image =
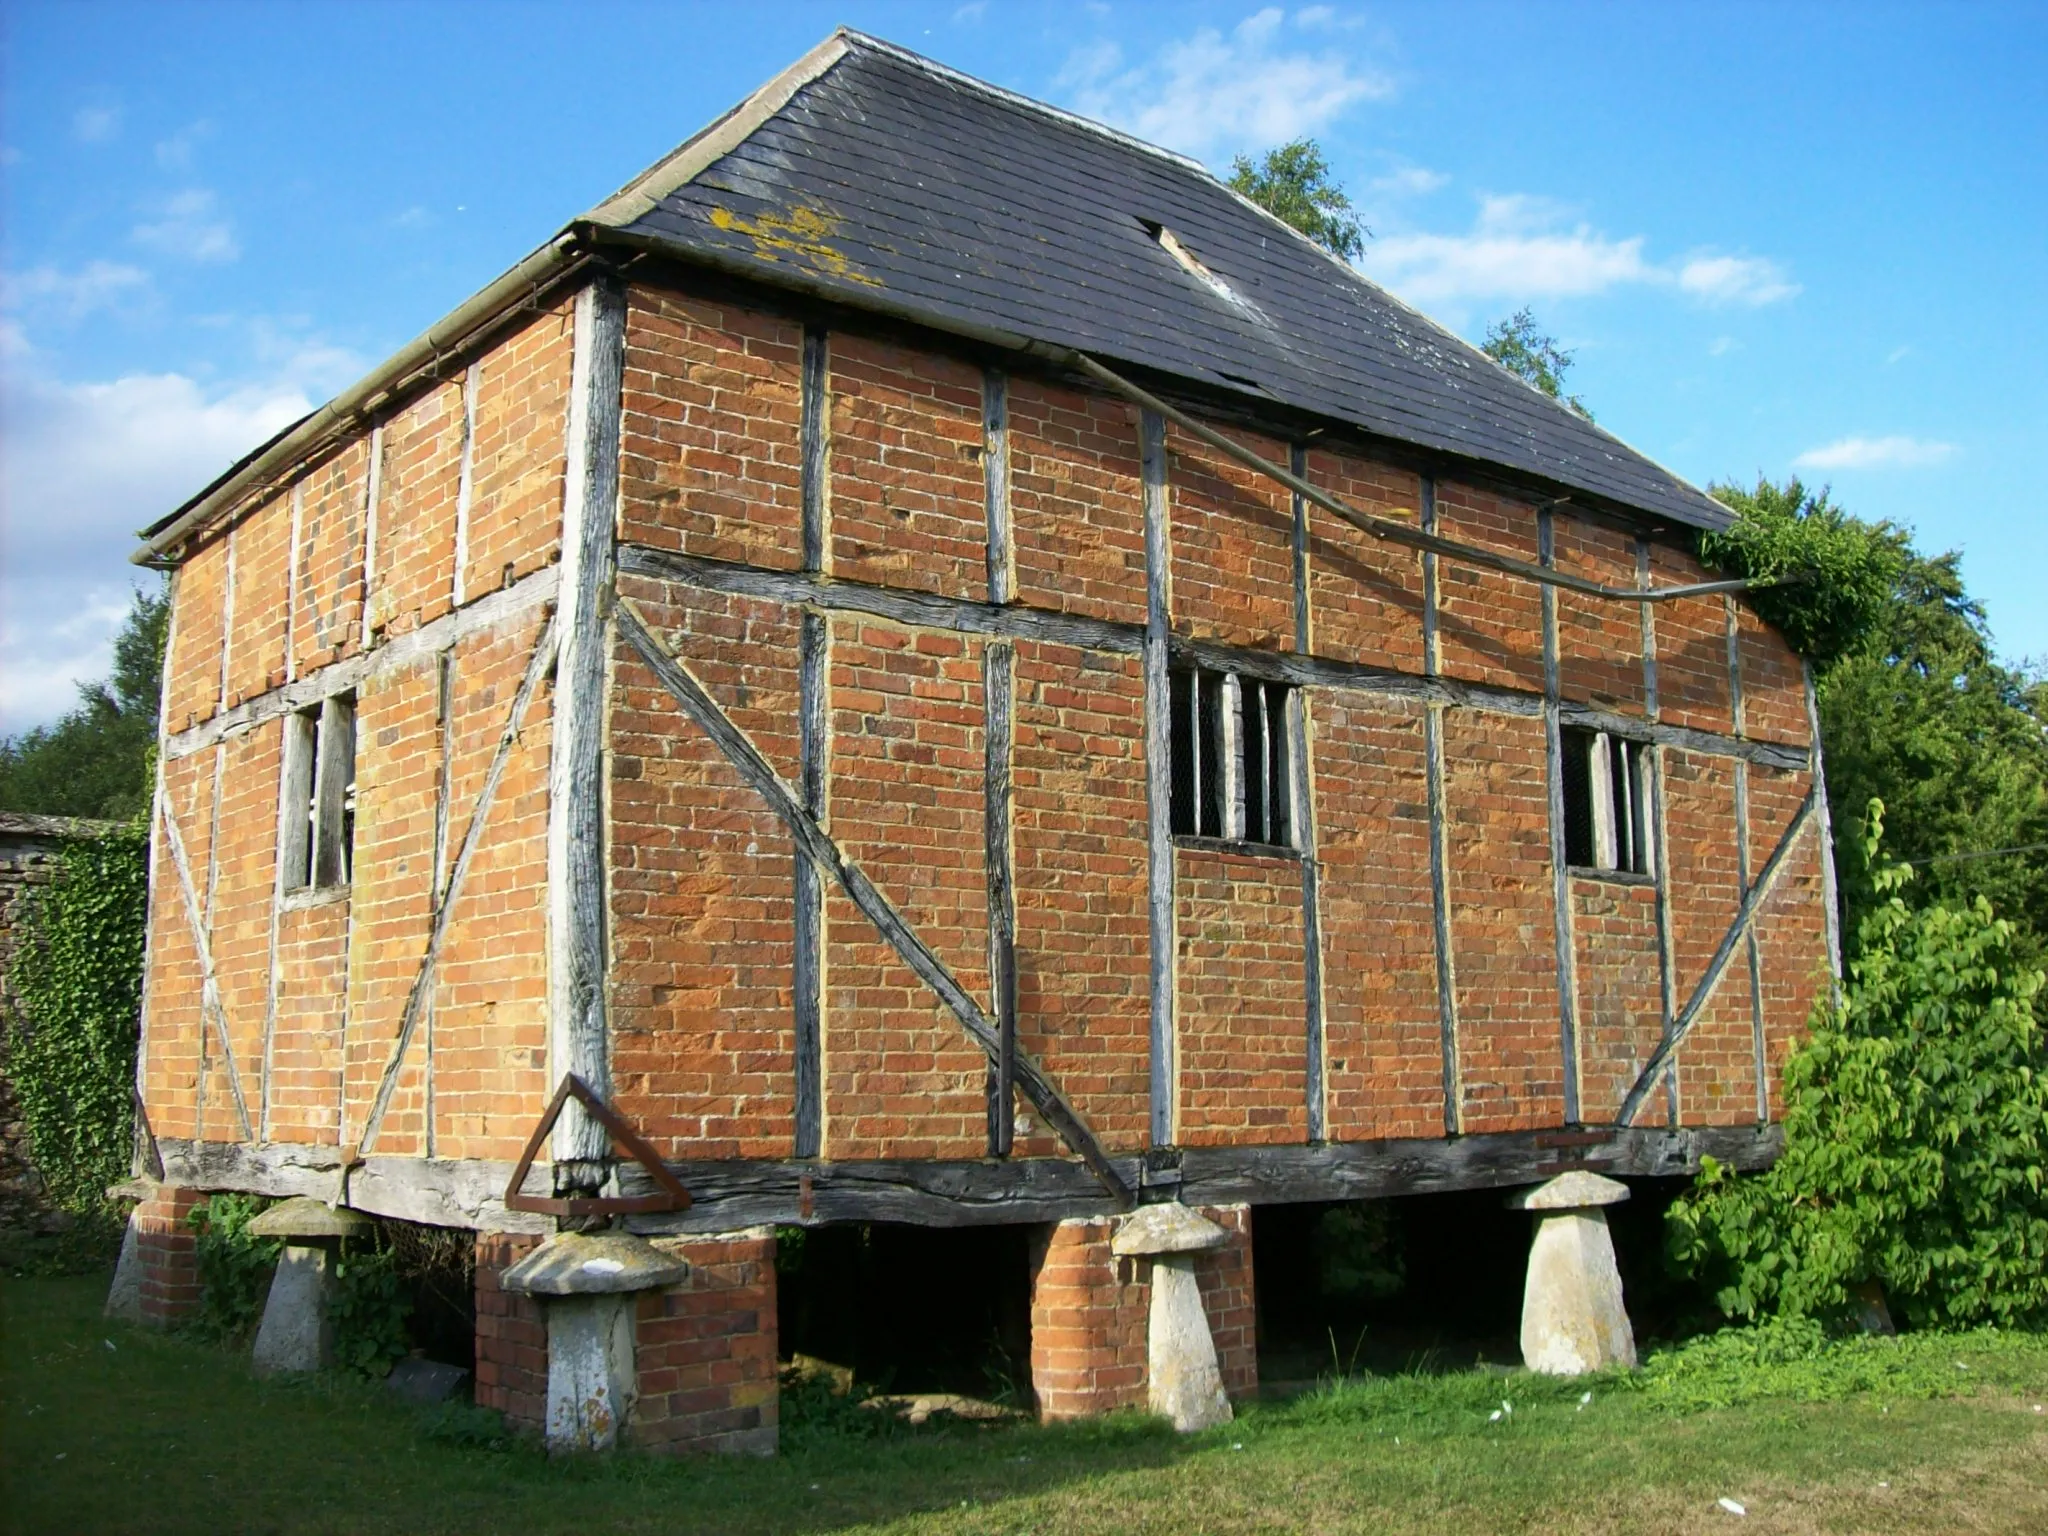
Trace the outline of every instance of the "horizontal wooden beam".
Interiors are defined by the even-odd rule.
[[[1344,1201],[1524,1185],[1576,1167],[1622,1176],[1684,1176],[1696,1171],[1704,1154],[1744,1170],[1768,1165],[1782,1146],[1778,1127],[1561,1130],[1304,1146],[1162,1149],[1110,1159],[1131,1187],[1197,1204]],[[1012,1158],[958,1161],[685,1160],[667,1164],[693,1196],[687,1211],[629,1218],[628,1226],[647,1233],[723,1231],[751,1225],[884,1221],[938,1227],[1021,1224],[1114,1214],[1115,1207],[1101,1184],[1077,1158]],[[511,1162],[371,1156],[349,1175],[349,1204],[372,1214],[448,1227],[525,1232],[551,1230],[549,1218],[505,1210],[501,1198],[513,1168]],[[334,1146],[158,1139],[166,1183],[200,1190],[330,1198],[343,1156]],[[621,1164],[621,1194],[644,1194],[655,1186],[643,1169]]]
[[[307,673],[282,686],[265,692],[186,730],[168,733],[163,740],[163,756],[171,760],[186,757],[231,736],[277,717],[319,704],[324,698],[356,688],[365,681],[425,662],[447,647],[480,632],[491,630],[555,598],[559,571],[551,565],[534,572],[511,585],[376,647]]]
[[[908,626],[1011,639],[1031,639],[1123,654],[1142,653],[1143,626],[1057,613],[1013,603],[1002,605],[893,589],[815,574],[766,570],[634,545],[620,546],[619,572],[826,611],[865,614]],[[1173,636],[1168,643],[1171,661],[1304,687],[1371,694],[1529,718],[1542,716],[1544,695],[1299,653],[1282,653]],[[1776,769],[1804,771],[1808,750],[1672,725],[1567,702],[1560,704],[1560,720],[1633,740],[1664,744],[1707,755],[1738,758]]]

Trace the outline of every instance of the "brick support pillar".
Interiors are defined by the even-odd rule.
[[[627,1432],[632,1444],[659,1451],[773,1455],[778,1445],[778,1340],[774,1229],[763,1227],[732,1233],[659,1242],[691,1264],[690,1278],[678,1286],[641,1295],[637,1323],[638,1402]]]
[[[1111,1251],[1112,1219],[1069,1220],[1043,1230],[1034,1245],[1031,1303],[1031,1375],[1040,1417],[1047,1421],[1093,1416],[1124,1407],[1143,1407],[1147,1399],[1146,1347],[1150,1298],[1149,1260],[1116,1258]],[[1250,1207],[1201,1207],[1199,1213],[1231,1232],[1234,1241],[1224,1248],[1197,1256],[1195,1267],[1226,1390],[1234,1400],[1251,1396],[1258,1386]]]
[[[184,1321],[197,1311],[202,1294],[196,1259],[196,1234],[187,1221],[191,1211],[206,1201],[205,1192],[182,1187],[160,1186],[134,1212],[138,1256],[141,1264],[140,1310],[143,1323],[160,1328]]]
[[[503,1413],[509,1422],[537,1430],[544,1424],[547,1380],[547,1330],[540,1303],[531,1297],[505,1292],[500,1283],[501,1274],[541,1243],[538,1236],[481,1232],[476,1239],[475,1264],[476,1335],[475,1342],[475,1403]]]

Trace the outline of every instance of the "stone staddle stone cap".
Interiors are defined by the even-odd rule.
[[[128,1200],[145,1201],[152,1198],[159,1187],[157,1181],[144,1177],[136,1176],[112,1185],[105,1191],[108,1200]]]
[[[589,1234],[561,1234],[553,1237],[505,1271],[500,1282],[506,1291],[547,1296],[570,1296],[619,1293],[662,1288],[682,1281],[691,1273],[689,1263],[637,1236],[620,1231]]]
[[[1114,1255],[1124,1257],[1207,1251],[1223,1247],[1230,1239],[1225,1229],[1178,1202],[1147,1205],[1122,1223],[1111,1242]]]
[[[1510,1208],[1543,1211],[1591,1208],[1623,1202],[1630,1198],[1630,1190],[1622,1183],[1587,1171],[1579,1170],[1563,1174],[1536,1188],[1518,1192],[1507,1201]]]
[[[271,1207],[249,1222],[245,1230],[252,1236],[283,1239],[290,1243],[304,1243],[317,1240],[363,1237],[372,1229],[371,1219],[354,1210],[333,1207],[314,1197],[302,1196],[289,1199]]]

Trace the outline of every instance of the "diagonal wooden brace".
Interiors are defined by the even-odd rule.
[[[615,616],[620,632],[658,678],[789,829],[802,854],[836,881],[898,954],[935,993],[993,1063],[1004,1054],[1001,1033],[958,980],[872,882],[823,829],[744,731],[726,715],[702,684],[657,637],[636,604],[620,594]],[[1120,1209],[1128,1208],[1135,1198],[1082,1120],[1037,1063],[1020,1051],[1014,1058],[1015,1084],[1029,1102],[1110,1193]]]
[[[1628,1126],[1714,993],[1728,965],[1787,863],[1788,855],[1813,817],[1821,789],[1817,781],[1807,794],[1751,890],[1747,894],[1685,1007],[1667,1025],[1657,1048],[1622,1103],[1615,1124]]]
[[[177,876],[185,914],[201,966],[202,988],[202,1031],[209,1020],[214,1027],[244,1140],[256,1139],[235,1059],[208,939],[184,846],[166,799],[159,797],[160,817]]]
[[[398,1081],[404,1061],[433,989],[439,953],[498,785],[521,730],[530,701],[554,659],[557,641],[557,623],[552,617],[537,640],[524,677],[514,699],[444,891],[438,891],[428,941],[406,999],[397,1036],[355,1151],[365,1157],[375,1144]]]

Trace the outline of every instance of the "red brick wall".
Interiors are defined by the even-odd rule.
[[[714,304],[638,286],[629,290],[622,437],[622,536],[628,540],[704,557],[792,570],[801,563],[800,388],[802,329],[798,323],[737,306]]]
[[[179,568],[172,583],[175,611],[165,663],[167,692],[163,725],[168,732],[180,730],[209,719],[222,708],[224,607],[228,572],[228,539],[219,536],[187,558]]]
[[[1292,514],[1289,492],[1174,427],[1167,438],[1171,509],[1171,588],[1173,627],[1179,635],[1275,650],[1294,650]],[[1238,441],[1271,461],[1287,461],[1285,444],[1255,434],[1231,433]]]
[[[1443,1130],[1442,1031],[1436,972],[1422,707],[1322,692],[1311,703],[1317,794],[1317,846],[1321,864],[1327,1135],[1337,1140],[1437,1135]]]
[[[989,998],[987,907],[983,825],[982,659],[979,641],[938,633],[916,633],[874,621],[835,623],[831,655],[830,802],[832,834],[974,997]],[[950,1013],[836,887],[827,896],[825,1070],[827,1154],[834,1157],[974,1157],[987,1149],[986,1060]]]
[[[1555,943],[1553,877],[1549,848],[1545,739],[1542,721],[1450,711],[1445,718],[1447,869],[1458,1007],[1463,1129],[1469,1132],[1525,1129],[1559,1124],[1563,1114],[1563,1067]]]
[[[964,597],[983,597],[987,591],[987,533],[981,369],[941,355],[840,332],[830,338],[830,570],[843,578]]]
[[[1017,945],[1020,1046],[1040,1061],[1107,1148],[1141,1148],[1148,1140],[1149,956],[1142,670],[1137,659],[1027,641],[1017,646],[1013,724],[1013,864],[1018,892]],[[1061,1144],[1044,1131],[1020,1146],[1033,1155],[1058,1152]]]
[[[1141,624],[1146,616],[1144,534],[1137,410],[1123,401],[1012,377],[1008,386],[1009,492],[1018,600],[1031,606]]]
[[[385,426],[374,566],[370,584],[369,626],[373,636],[396,637],[447,612],[453,603],[455,535],[464,419],[462,380],[459,376],[399,410]]]
[[[133,1215],[137,1236],[137,1251],[141,1266],[140,1304],[143,1322],[156,1326],[165,1326],[186,1320],[198,1310],[202,1291],[196,1257],[196,1235],[187,1221],[192,1210],[208,1198],[201,1190],[161,1185],[150,1197],[137,1205]]]
[[[278,1009],[274,1038],[270,1107],[272,1140],[334,1145],[338,1134],[342,1032],[346,1017],[348,914],[347,901],[329,901],[279,914]]]
[[[1732,730],[1725,610],[1722,598],[1717,595],[1656,603],[1654,617],[1661,717],[1667,721],[1709,730]],[[1659,586],[1688,584],[1709,579],[1709,573],[1690,557],[1659,544],[1651,549],[1651,579]]]
[[[1324,508],[1310,504],[1307,511],[1311,629],[1310,649],[1316,654],[1377,666],[1422,671],[1423,587],[1419,552],[1363,533]],[[1419,524],[1420,479],[1415,473],[1352,455],[1317,449],[1307,453],[1307,479],[1365,514],[1414,526]]]
[[[680,1157],[791,1155],[794,1134],[792,966],[795,864],[790,838],[779,820],[636,657],[623,653],[616,672],[612,749],[613,1079],[617,1102],[656,1142]],[[789,781],[797,780],[797,615],[782,605],[629,579],[621,585]]]
[[[1559,680],[1561,696],[1637,715],[1644,713],[1645,695],[1640,606],[1581,595],[1562,588],[1557,589]],[[1638,586],[1634,538],[1609,528],[1559,514],[1553,521],[1556,566],[1562,571],[1611,586],[1631,588]]]
[[[1582,1118],[1589,1123],[1611,1122],[1662,1034],[1661,976],[1654,887],[1575,878],[1571,882],[1575,952],[1577,1020]],[[1639,1123],[1654,1124],[1662,1117],[1661,1102],[1641,1113]]]
[[[1150,1298],[1150,1260],[1117,1258],[1112,1252],[1113,1220],[1066,1221],[1042,1230],[1034,1244],[1031,1304],[1031,1374],[1040,1419],[1058,1421],[1145,1405],[1147,1398],[1147,1339]],[[1195,1256],[1195,1267],[1226,1393],[1236,1400],[1251,1397],[1258,1387],[1250,1207],[1199,1207],[1201,1213],[1233,1234],[1227,1247]]]
[[[235,595],[234,622],[229,645],[226,704],[227,708],[285,682],[289,574],[292,556],[292,494],[285,490],[245,517],[232,534]]]
[[[1675,1007],[1684,1008],[1728,928],[1741,899],[1736,839],[1734,771],[1731,763],[1667,747],[1664,752],[1670,902],[1675,963]],[[1738,949],[1711,1000],[1697,1016],[1678,1056],[1681,1119],[1693,1124],[1738,1124],[1755,1122],[1755,1046],[1746,949]]]
[[[503,1413],[513,1424],[538,1431],[545,1422],[548,1364],[547,1331],[541,1303],[530,1296],[504,1291],[501,1275],[540,1244],[540,1237],[523,1235],[480,1232],[476,1240],[474,1279],[476,1320],[474,1393],[476,1405]]]
[[[292,622],[292,662],[298,671],[308,671],[360,650],[367,477],[370,458],[368,438],[358,438],[305,476],[296,567],[297,587]]]
[[[1543,687],[1541,595],[1535,583],[1451,560],[1439,560],[1437,570],[1440,603],[1438,625],[1443,672],[1449,676],[1482,683],[1534,691]],[[1534,563],[1541,557],[1537,518],[1531,506],[1446,479],[1436,485],[1437,530],[1442,536]]]
[[[1306,1014],[1301,870],[1294,859],[1183,848],[1177,851],[1177,1027],[1179,1067],[1178,1141],[1187,1145],[1299,1143],[1306,1139]]]
[[[555,561],[558,555],[565,472],[565,430],[573,358],[573,302],[565,299],[506,338],[478,363],[472,450],[472,486],[464,580],[464,601],[474,600]]]
[[[692,1272],[680,1286],[640,1296],[635,1355],[639,1396],[626,1435],[632,1444],[661,1451],[774,1454],[778,1436],[776,1242],[772,1229],[760,1228],[738,1233],[662,1243],[688,1261]]]
[[[1745,735],[1806,747],[1811,735],[1805,701],[1804,674],[1799,658],[1782,636],[1764,624],[1739,598],[1736,602]]]

